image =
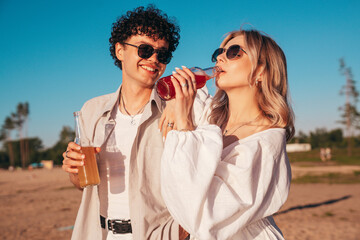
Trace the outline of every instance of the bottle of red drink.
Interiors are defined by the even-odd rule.
[[[171,78],[172,75],[159,79],[156,85],[156,89],[158,94],[162,99],[166,101],[175,98],[175,89],[172,83]],[[198,67],[194,67],[189,69],[195,74],[196,86],[197,89],[204,87],[206,81],[216,76],[217,71],[217,67],[213,67],[202,69]]]

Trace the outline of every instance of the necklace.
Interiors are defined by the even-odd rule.
[[[250,121],[244,122],[235,127],[228,129],[225,130],[223,134],[224,136],[228,136],[232,134],[242,127],[256,121],[261,115],[260,113],[257,117]],[[231,131],[233,128],[234,130],[229,133],[230,129]]]
[[[149,101],[148,101],[143,105],[144,106],[140,108],[136,114],[132,115],[128,112],[125,106],[125,102],[123,96],[123,95],[124,94],[120,93],[121,95],[121,101],[124,109],[127,115],[130,116],[131,120],[131,125],[135,125],[136,124],[135,119],[134,119],[136,115],[140,114],[142,112]]]

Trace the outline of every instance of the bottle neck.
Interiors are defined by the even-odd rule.
[[[80,123],[79,119],[80,115],[80,112],[74,112],[75,126],[75,138],[74,142],[79,145],[80,145],[80,140],[81,136],[80,129]]]
[[[202,69],[203,68],[196,67],[192,67],[190,70],[196,75],[205,75],[207,78],[208,79],[214,78],[216,76],[217,72],[217,68],[215,67],[210,67]]]

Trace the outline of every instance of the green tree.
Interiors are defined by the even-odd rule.
[[[335,146],[339,147],[342,146],[343,140],[343,133],[342,129],[333,129],[335,130],[331,130],[328,134],[328,140],[330,144],[331,147]]]
[[[29,145],[29,159],[28,164],[33,163],[39,163],[42,159],[43,161],[43,148],[42,141],[37,137],[33,138],[29,138],[25,139],[26,141]],[[14,151],[14,166],[22,166],[21,152],[20,151],[21,146],[21,142],[18,138],[18,140],[11,141],[11,145]],[[0,163],[4,166],[1,167],[8,167],[10,163]],[[5,149],[8,150],[7,147],[9,145],[6,145]]]
[[[75,133],[72,129],[71,127],[67,126],[63,126],[63,127],[60,133],[60,138],[59,142],[64,143],[67,145],[68,142],[73,141],[75,137]]]
[[[27,124],[29,113],[29,106],[28,102],[21,103],[21,101],[17,106],[16,112],[12,113],[12,117],[13,121],[14,122],[19,134],[21,159],[22,167],[24,169],[29,161],[29,144],[26,137],[27,133]]]
[[[345,105],[340,107],[339,109],[341,112],[341,120],[338,122],[345,126],[346,130],[347,139],[348,143],[347,144],[347,148],[348,156],[352,156],[352,150],[354,143],[354,130],[359,128],[359,120],[360,114],[357,110],[356,104],[357,104],[359,94],[356,88],[356,83],[353,77],[352,71],[350,67],[347,67],[343,58],[340,58],[340,73],[346,77],[346,83],[340,91],[340,95],[346,95],[346,100]]]
[[[288,143],[310,143],[310,139],[309,136],[306,135],[303,131],[299,130],[296,136],[292,138],[290,142]]]
[[[328,134],[326,129],[324,128],[316,128],[314,132],[310,132],[310,143],[312,148],[327,147],[329,147],[328,138]]]
[[[15,125],[13,119],[10,117],[6,117],[6,118],[3,125],[2,124],[1,133],[1,138],[4,143],[4,145],[7,145],[8,153],[10,162],[10,166],[15,166],[14,152],[11,139],[11,132],[15,129]]]
[[[0,151],[0,168],[8,168],[9,166],[9,161],[8,154],[6,152]]]
[[[309,142],[309,138],[305,133],[300,130],[298,133],[297,139],[298,143],[307,143]]]
[[[67,147],[68,142],[73,141],[75,136],[75,132],[70,128],[72,127],[64,126],[61,131],[59,135],[59,140],[53,147],[48,149],[44,151],[43,155],[43,159],[47,159],[55,161],[54,162],[54,164],[61,164],[63,159],[62,154],[66,149]]]

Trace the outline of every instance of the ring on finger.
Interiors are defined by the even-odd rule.
[[[168,123],[167,126],[171,128],[173,128],[174,124],[175,123]]]
[[[65,153],[66,158],[69,158],[67,154],[69,151],[67,149]]]
[[[186,82],[181,85],[183,89],[184,88],[188,87],[188,86],[187,82]]]

